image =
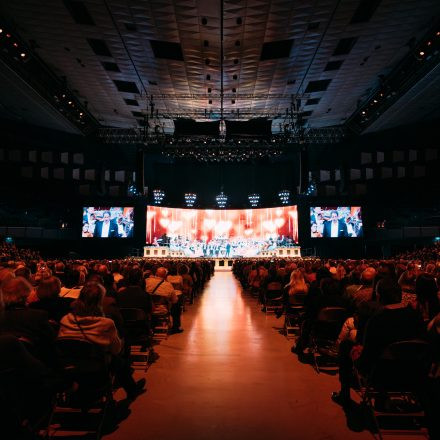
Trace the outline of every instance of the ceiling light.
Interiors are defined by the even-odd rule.
[[[156,205],[160,205],[162,202],[165,196],[165,194],[163,190],[159,189],[155,189],[154,191],[153,189],[153,196],[154,202]]]
[[[216,196],[216,202],[218,207],[221,208],[225,208],[227,203],[228,198],[227,197],[222,191],[219,195]]]
[[[195,202],[197,198],[197,195],[194,193],[185,193],[184,198],[185,198],[185,202],[187,207],[193,207]]]
[[[250,205],[253,207],[257,207],[259,205],[260,195],[255,193],[254,194],[250,194],[248,197]]]
[[[281,203],[285,205],[289,203],[290,199],[290,191],[286,189],[281,191],[280,191],[278,195],[280,199]]]

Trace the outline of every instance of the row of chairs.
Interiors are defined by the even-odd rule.
[[[388,346],[381,355],[377,363],[368,375],[362,375],[355,367],[353,372],[355,380],[353,386],[360,399],[360,403],[372,416],[377,437],[382,440],[384,434],[418,433],[423,435],[427,432],[424,426],[424,414],[420,402],[426,394],[429,372],[432,362],[431,347],[429,343],[423,340],[410,340],[396,342]],[[313,360],[313,365],[318,375],[323,369],[330,373],[336,374],[338,370],[338,351],[336,345],[337,340],[342,327],[349,315],[347,309],[340,307],[326,307],[321,309],[315,321],[311,324],[309,342],[309,353]],[[244,291],[249,292],[253,298],[258,298],[266,314],[279,313],[283,310],[284,316],[284,324],[283,329],[285,336],[289,339],[294,338],[300,333],[304,311],[305,294],[297,294],[287,297],[281,289],[268,289],[250,288]],[[392,429],[384,429],[383,424],[387,419],[403,417],[411,422],[408,430],[400,428]],[[378,398],[385,395],[395,406],[388,407],[385,411],[376,404]],[[418,431],[413,430],[420,427]]]

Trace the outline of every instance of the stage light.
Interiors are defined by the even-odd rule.
[[[21,53],[20,55],[23,59],[26,55],[25,53]]]
[[[290,191],[286,189],[287,190],[284,190],[280,191],[278,195],[280,199],[281,203],[285,205],[289,203],[290,199]]]
[[[154,191],[153,189],[153,196],[154,202],[156,205],[160,205],[162,202],[165,196],[165,194],[163,190],[159,189],[155,189]]]
[[[195,202],[197,198],[197,195],[194,193],[185,193],[184,198],[185,198],[185,202],[187,207],[193,207]]]
[[[313,179],[311,179],[307,188],[305,195],[308,196],[315,196],[317,191],[317,187],[316,184]]]
[[[248,197],[250,205],[253,207],[257,207],[259,205],[260,195],[255,193],[254,194],[250,194]]]
[[[227,197],[222,191],[219,195],[216,196],[216,202],[218,207],[221,208],[225,208],[227,203],[228,198]]]

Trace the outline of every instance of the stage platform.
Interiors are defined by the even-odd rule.
[[[225,256],[209,256],[206,258],[211,258],[217,260],[223,260],[228,261],[243,258],[301,258],[301,246],[291,246],[289,247],[278,247],[274,249],[262,251],[256,256],[247,256],[243,257],[237,256],[233,256],[229,257]],[[204,258],[202,257],[193,257],[186,255],[184,251],[180,250],[172,250],[166,246],[144,246],[144,258]]]

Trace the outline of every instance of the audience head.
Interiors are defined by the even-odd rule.
[[[1,285],[1,290],[3,298],[3,302],[6,309],[7,308],[13,306],[25,306],[27,300],[32,290],[32,286],[25,278],[21,277],[14,278],[10,278]]]
[[[428,302],[429,314],[429,318],[431,318],[437,314],[440,310],[440,303],[438,295],[438,287],[435,278],[431,275],[424,273],[418,276],[416,280],[415,288],[415,292],[417,296],[418,301],[423,304]]]
[[[69,270],[66,275],[65,283],[65,287],[70,288],[71,288],[79,286],[83,283],[83,277],[81,272],[75,269],[73,270]]]
[[[402,292],[400,287],[398,283],[394,280],[388,277],[382,279],[377,283],[376,290],[376,294],[380,303],[383,305],[387,305],[396,304],[400,303],[402,299]]]
[[[61,288],[61,283],[58,277],[51,276],[51,277],[42,280],[38,285],[36,291],[37,296],[40,300],[44,299],[57,298],[60,292]]]
[[[55,265],[55,272],[58,273],[64,273],[65,269],[65,267],[64,263],[60,262],[57,262]]]
[[[15,278],[15,276],[16,276],[12,270],[8,269],[5,268],[5,269],[0,270],[0,286],[5,282],[11,279]]]
[[[180,264],[178,270],[179,275],[184,275],[188,274],[189,270],[187,265],[185,264]]]
[[[88,281],[81,290],[77,301],[75,301],[73,309],[75,314],[79,316],[103,316],[103,307],[102,305],[105,294],[105,289],[103,285],[99,283],[92,281]]]
[[[177,275],[177,269],[176,265],[171,265],[169,268],[168,274],[173,276]]]
[[[141,284],[143,277],[142,271],[138,268],[132,268],[128,273],[127,279],[128,285],[134,286],[137,285],[141,285]]]
[[[28,280],[29,281],[31,281],[31,272],[29,268],[25,267],[19,267],[21,268],[17,268],[14,273],[16,277],[22,277]]]
[[[156,271],[156,276],[163,279],[166,279],[168,270],[164,267],[159,267]]]
[[[376,275],[376,270],[372,267],[367,267],[361,274],[361,279],[362,283],[368,285],[372,285]]]
[[[320,284],[321,292],[325,295],[331,295],[335,296],[340,295],[340,287],[338,281],[332,278],[323,278]]]

